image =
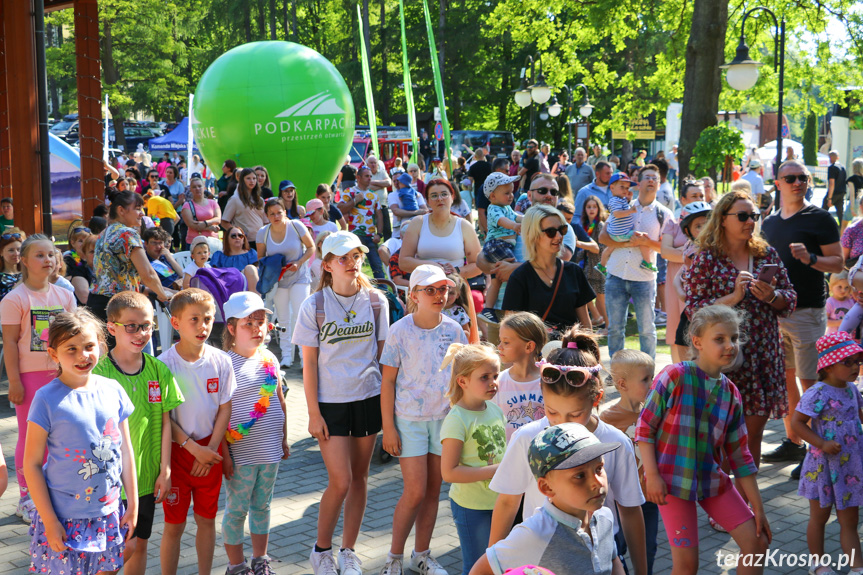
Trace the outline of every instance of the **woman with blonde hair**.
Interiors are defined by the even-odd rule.
[[[797,296],[779,255],[761,236],[754,234],[756,223],[761,217],[748,193],[741,191],[730,191],[721,197],[697,239],[700,251],[693,256],[691,265],[683,272],[682,282],[686,296],[686,313],[690,318],[701,308],[712,305],[726,305],[747,313],[747,339],[741,344],[736,361],[727,374],[742,394],[749,447],[757,466],[760,461],[762,435],[768,419],[784,417],[789,412],[785,376],[785,355],[779,330],[778,317],[789,317],[796,307]]]

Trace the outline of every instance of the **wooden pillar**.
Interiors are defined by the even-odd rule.
[[[14,223],[28,234],[42,232],[42,212],[37,101],[35,55],[35,36],[32,17],[33,0],[0,0],[3,5],[3,17],[6,76],[15,79],[6,85],[8,123],[9,127],[9,165],[14,167],[9,178],[15,203]]]
[[[74,0],[74,20],[77,79],[81,175],[83,207],[83,220],[89,221],[95,207],[104,202],[104,191],[103,136],[101,79],[98,12],[97,0]]]
[[[4,17],[4,3],[0,1],[0,198],[11,197],[11,173],[9,121],[7,90],[7,78],[5,36]]]

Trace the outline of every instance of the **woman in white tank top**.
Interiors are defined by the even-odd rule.
[[[439,264],[447,274],[456,273],[467,279],[481,274],[476,265],[476,258],[480,250],[480,244],[474,228],[468,221],[452,214],[451,209],[454,197],[454,190],[448,181],[439,179],[429,183],[426,189],[428,205],[432,213],[413,219],[408,228],[403,234],[403,243],[400,251],[399,266],[406,272],[411,272],[418,266],[424,264]]]

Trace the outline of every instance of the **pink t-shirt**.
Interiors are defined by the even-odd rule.
[[[47,352],[48,329],[55,316],[64,311],[73,311],[76,307],[74,293],[51,284],[46,292],[36,292],[31,290],[22,283],[9,292],[0,302],[0,317],[2,317],[2,325],[20,325],[20,336],[18,341],[19,371],[25,373],[57,369],[56,363],[51,360]]]
[[[192,216],[195,221],[203,221],[212,219],[215,215],[218,204],[216,200],[210,199],[206,200],[207,206],[203,207],[196,203],[193,207],[191,202],[186,202],[181,209],[189,209]],[[211,231],[202,231],[188,229],[186,236],[186,242],[190,244],[194,238],[200,235],[214,238],[218,237],[217,232]]]

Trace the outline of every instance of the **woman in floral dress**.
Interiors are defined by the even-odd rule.
[[[727,375],[740,391],[743,401],[749,448],[757,466],[760,460],[763,431],[769,418],[781,418],[789,413],[785,377],[785,357],[777,318],[790,316],[796,306],[797,296],[777,253],[762,237],[753,235],[756,221],[760,215],[747,193],[732,191],[722,196],[698,239],[700,250],[693,258],[692,264],[681,278],[686,295],[686,312],[690,317],[701,307],[716,304],[729,305],[745,312],[740,352],[743,356],[741,365]],[[768,283],[757,279],[766,265],[777,266],[774,280]]]

